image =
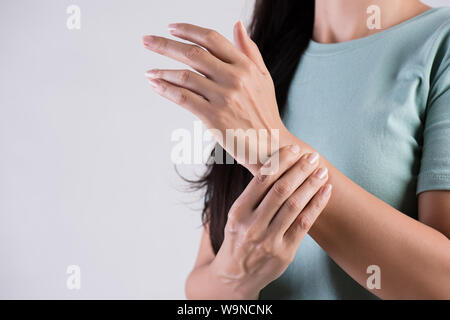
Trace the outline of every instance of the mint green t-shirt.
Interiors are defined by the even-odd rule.
[[[354,182],[391,206],[416,219],[418,214],[417,194],[427,190],[450,190],[450,8],[434,8],[416,17],[367,37],[337,44],[322,44],[311,41],[299,64],[289,92],[285,122],[291,132],[316,149],[328,160]],[[346,274],[311,237],[306,236],[299,248],[294,261],[282,276],[262,290],[260,299],[371,299],[376,297]]]

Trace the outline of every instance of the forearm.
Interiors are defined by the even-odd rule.
[[[450,240],[441,233],[402,213],[363,189],[348,178],[325,159],[321,156],[320,165],[329,168],[329,181],[333,186],[333,194],[325,210],[315,223],[309,233],[337,264],[364,287],[369,276],[366,272],[368,266],[373,265],[379,266],[381,270],[381,289],[371,291],[383,299],[426,298],[450,298]],[[305,152],[312,152],[311,147],[297,139],[297,143],[301,145]],[[292,136],[281,144],[290,144],[295,143]]]
[[[309,233],[345,271],[364,286],[367,276],[366,267],[376,263],[382,270],[382,288],[376,292],[381,298],[450,297],[450,241],[441,233],[399,212],[352,182],[322,157],[319,164],[329,169],[329,181],[335,188],[327,208]],[[153,70],[148,74],[157,93],[187,109],[203,120],[209,129],[214,129],[218,137],[225,137],[229,129],[242,131],[281,129],[280,147],[293,144],[301,145],[305,154],[315,150],[285,131],[277,107],[274,83],[256,44],[252,41],[241,24],[236,24],[235,33],[237,42],[241,50],[237,50],[229,41],[214,31],[187,24],[171,25],[173,35],[194,42],[195,46],[165,38],[150,36],[144,38],[146,48],[184,63],[200,71],[205,77],[192,72]],[[212,288],[212,295],[224,293],[214,277],[208,276],[207,267],[197,269],[192,276],[205,292]],[[234,144],[224,145],[222,140],[222,147],[236,157]],[[257,166],[247,168],[255,174]],[[246,159],[238,157],[239,162]]]
[[[206,299],[213,300],[257,300],[259,295],[257,292],[253,293],[244,292],[244,290],[240,290],[229,284],[224,283],[215,273],[211,263],[195,268],[194,269],[187,278],[185,291],[187,299],[194,300],[202,300]]]

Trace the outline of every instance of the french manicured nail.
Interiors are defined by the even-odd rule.
[[[145,46],[151,46],[153,44],[154,38],[153,36],[144,36],[143,38],[143,42]]]
[[[327,168],[321,168],[316,172],[316,175],[319,179],[323,179],[327,176],[328,170]]]
[[[178,26],[178,24],[174,23],[173,24],[169,24],[168,27],[169,32],[171,32],[171,33],[176,31]]]
[[[313,153],[308,154],[306,158],[307,161],[311,164],[312,164],[316,163],[319,158],[319,154],[317,152],[313,152]]]
[[[323,187],[322,192],[323,195],[328,195],[332,190],[332,186],[331,184],[327,184],[327,185]]]
[[[297,145],[293,145],[290,147],[290,151],[295,154],[298,154],[300,151],[300,147]]]
[[[157,78],[157,71],[155,70],[148,70],[150,71],[146,71],[145,76],[150,79],[154,79]]]

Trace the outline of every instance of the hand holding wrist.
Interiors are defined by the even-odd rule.
[[[210,280],[212,284],[216,284],[219,289],[220,293],[220,297],[217,299],[230,300],[257,300],[259,296],[259,293],[262,288],[258,290],[254,288],[247,282],[240,279],[231,279],[225,276],[217,259],[215,259],[209,266],[208,271]]]

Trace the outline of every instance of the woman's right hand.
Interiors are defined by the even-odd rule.
[[[260,170],[260,174],[256,175],[233,205],[228,215],[228,219],[224,232],[224,240],[220,249],[210,266],[214,277],[218,279],[238,297],[244,299],[257,299],[261,289],[280,276],[294,259],[298,246],[328,202],[331,192],[331,185],[326,183],[328,176],[326,168],[318,168],[319,154],[306,154],[301,157],[299,146],[289,146],[281,149],[270,158],[264,168],[271,167],[270,161],[278,160],[278,170],[268,175],[262,175],[266,170]]]

